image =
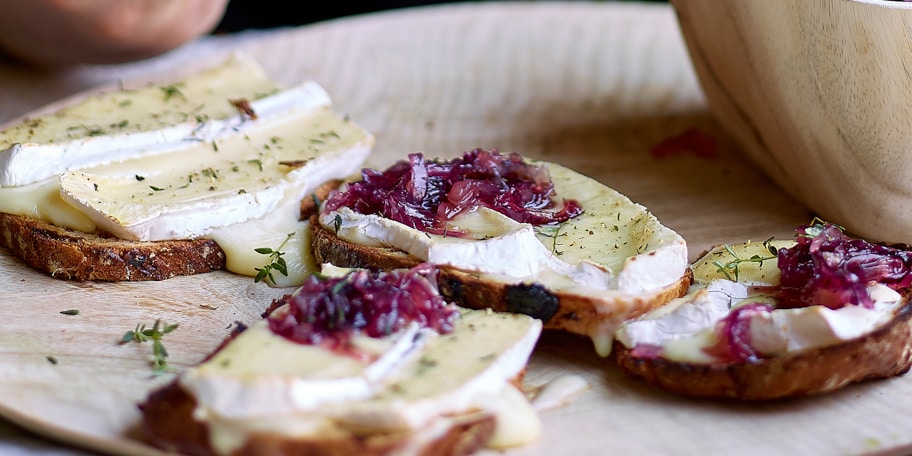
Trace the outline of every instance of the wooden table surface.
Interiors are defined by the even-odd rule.
[[[256,57],[278,81],[289,84],[311,78],[321,83],[333,96],[335,108],[371,130],[378,139],[369,164],[382,166],[414,150],[445,157],[477,147],[493,147],[567,165],[625,193],[687,239],[692,259],[711,244],[751,239],[790,238],[796,225],[810,221],[811,215],[744,160],[710,115],[695,78],[671,8],[667,5],[605,2],[510,2],[454,4],[381,13],[295,28],[208,38],[159,58],[127,65],[79,68],[64,74],[40,74],[0,65],[0,123],[88,87],[124,80],[171,77],[238,49]],[[229,331],[234,321],[254,321],[271,298],[284,292],[223,272],[152,283],[99,283],[59,281],[34,272],[0,250],[0,417],[0,454],[74,455],[84,451],[123,454],[155,454],[132,436],[138,415],[135,405],[150,389],[171,378],[149,376],[147,344],[117,345],[124,331],[159,318],[182,325],[167,340],[173,366],[188,366],[202,359]],[[858,454],[912,449],[912,376],[874,382],[818,398],[754,405],[690,400],[662,393],[628,378],[595,354],[588,340],[560,334],[546,334],[533,355],[527,379],[534,386],[568,372],[586,377],[590,389],[567,406],[541,413],[545,432],[537,443],[507,454]],[[659,142],[694,128],[718,141],[715,151],[681,149],[669,155],[654,153]],[[59,311],[78,307],[80,315],[66,316]]]

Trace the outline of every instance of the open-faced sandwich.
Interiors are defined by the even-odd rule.
[[[541,331],[541,322],[528,316],[460,308],[445,301],[437,291],[434,265],[420,264],[409,270],[378,271],[329,269],[326,275],[311,275],[299,290],[273,303],[262,320],[235,333],[201,364],[183,371],[173,382],[154,392],[142,403],[143,429],[150,444],[191,455],[390,454],[467,454],[482,448],[502,448],[525,444],[537,438],[540,428],[538,417],[523,393],[518,389],[527,361]]]
[[[240,274],[257,275],[271,260],[255,250],[284,248],[279,270],[268,278],[287,284],[300,284],[305,274],[316,267],[309,255],[309,230],[300,205],[314,206],[311,194],[324,195],[334,183],[357,172],[373,145],[373,137],[361,127],[331,109],[331,99],[324,89],[311,80],[286,90],[271,80],[257,63],[237,53],[216,66],[172,82],[86,93],[12,123],[0,132],[0,245],[32,267],[58,278],[117,281],[126,280],[156,280],[226,268]]]
[[[561,329],[591,337],[599,354],[608,355],[615,329],[623,322],[683,294],[691,283],[685,240],[664,226],[644,207],[599,182],[561,166],[491,150],[476,149],[449,160],[431,160],[416,152],[385,170],[363,169],[361,180],[345,184],[328,196],[312,224],[314,251],[318,261],[348,267],[395,268],[430,262],[440,266],[439,286],[444,296],[466,307],[527,314],[542,320],[546,328]]]
[[[838,226],[817,221],[811,225],[799,227],[795,241],[770,241],[721,246],[710,251],[694,264],[694,284],[688,294],[619,328],[614,353],[623,370],[653,384],[679,394],[699,397],[759,400],[801,396],[835,390],[854,382],[903,374],[908,371],[912,362],[912,327],[909,288],[912,283],[912,253],[903,246],[886,246],[848,237]]]

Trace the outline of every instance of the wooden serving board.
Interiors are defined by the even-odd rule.
[[[0,123],[90,86],[126,80],[173,76],[237,48],[254,56],[282,83],[315,78],[333,95],[335,107],[377,134],[377,145],[369,164],[381,167],[413,151],[448,157],[476,147],[497,148],[560,163],[600,180],[650,208],[656,216],[689,240],[691,258],[714,243],[791,237],[795,226],[809,221],[811,214],[778,189],[740,156],[707,110],[670,7],[658,4],[565,2],[487,3],[482,2],[419,8],[346,19],[299,28],[209,38],[162,57],[129,65],[80,68],[64,74],[42,74],[0,65]],[[157,319],[181,325],[165,338],[175,368],[195,364],[228,334],[235,321],[254,322],[271,299],[285,292],[224,272],[151,283],[100,283],[59,281],[35,272],[0,250],[0,417],[0,454],[72,454],[84,451],[137,455],[156,452],[136,439],[137,402],[171,376],[150,376],[148,344],[117,344],[124,332]],[[746,404],[691,400],[666,394],[630,379],[595,354],[588,340],[561,334],[545,334],[532,358],[527,379],[534,387],[563,374],[578,374],[590,382],[589,390],[564,407],[541,412],[545,432],[536,443],[507,454],[853,454],[910,450],[912,441],[912,376],[873,382],[821,397],[768,404]],[[691,128],[717,140],[715,150],[704,147],[671,149],[672,154],[657,154],[654,146]],[[59,313],[78,308],[79,316]]]

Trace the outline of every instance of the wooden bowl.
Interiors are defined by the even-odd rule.
[[[696,72],[712,112],[743,149],[744,153],[775,181],[822,218],[845,226],[849,231],[872,240],[912,243],[912,2],[870,0],[671,0]]]

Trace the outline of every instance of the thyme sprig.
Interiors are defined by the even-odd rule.
[[[565,252],[557,250],[558,240],[558,236],[566,236],[566,233],[561,233],[562,230],[567,222],[564,222],[556,225],[547,225],[535,227],[536,234],[553,239],[552,240],[551,251],[552,255],[561,255]]]
[[[121,339],[121,344],[125,344],[131,342],[143,343],[148,341],[152,341],[153,357],[151,364],[154,374],[159,375],[168,371],[169,367],[167,363],[167,358],[169,354],[162,341],[162,337],[178,328],[178,324],[163,324],[160,319],[157,319],[151,329],[147,328],[145,324],[137,324],[136,329],[125,332]]]
[[[720,260],[714,260],[713,265],[717,267],[717,271],[725,276],[727,280],[738,281],[740,272],[740,265],[743,263],[757,263],[761,268],[764,261],[775,259],[778,257],[778,250],[771,243],[773,239],[772,237],[762,243],[766,251],[769,252],[770,256],[763,256],[756,254],[748,258],[740,257],[729,244],[724,244],[724,248],[733,259],[723,264]]]
[[[291,232],[287,236],[285,240],[275,249],[267,247],[256,248],[255,251],[260,254],[269,255],[269,263],[261,268],[255,268],[257,273],[254,279],[255,283],[262,282],[265,278],[274,285],[276,284],[273,273],[275,270],[285,276],[288,276],[287,263],[283,256],[286,254],[282,250],[288,241],[292,238],[295,233]]]

